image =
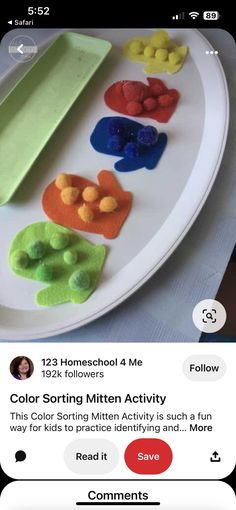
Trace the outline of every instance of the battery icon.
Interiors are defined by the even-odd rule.
[[[203,15],[203,19],[206,20],[210,21],[213,20],[218,20],[220,16],[219,12],[217,11],[204,11]]]

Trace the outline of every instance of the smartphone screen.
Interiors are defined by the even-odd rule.
[[[149,12],[130,16],[108,10],[109,25],[99,16],[78,18],[72,8],[46,5],[10,7],[1,24],[0,64],[0,233],[1,237],[0,292],[0,506],[2,510],[60,510],[101,506],[110,510],[115,506],[160,508],[166,510],[230,510],[236,509],[234,489],[236,449],[235,444],[236,417],[233,390],[235,386],[236,216],[235,141],[235,32],[226,8],[216,11],[181,9],[159,11],[155,22]]]

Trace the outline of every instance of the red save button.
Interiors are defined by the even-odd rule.
[[[130,470],[136,473],[141,474],[160,474],[168,469],[172,462],[173,456],[172,451],[169,445],[163,440],[150,438],[146,439],[143,438],[135,440],[129,444],[125,451],[125,460],[126,464]]]

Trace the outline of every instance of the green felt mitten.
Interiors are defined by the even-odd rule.
[[[103,267],[106,255],[106,248],[102,245],[94,245],[69,229],[50,222],[40,222],[29,225],[18,233],[12,242],[9,252],[9,263],[12,270],[18,275],[22,277],[47,283],[47,287],[39,291],[36,296],[36,304],[43,306],[50,306],[70,301],[74,303],[84,303],[94,290]]]

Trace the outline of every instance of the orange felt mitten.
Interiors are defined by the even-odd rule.
[[[129,213],[132,202],[132,196],[130,192],[122,190],[112,172],[105,170],[101,170],[97,176],[98,185],[89,180],[79,176],[70,174],[71,182],[71,186],[78,189],[78,193],[77,200],[71,204],[64,203],[61,197],[61,191],[56,185],[56,181],[51,182],[44,191],[42,199],[42,207],[47,216],[54,222],[61,225],[79,230],[103,235],[106,239],[111,239],[116,237]],[[107,206],[107,198],[110,198],[110,207]]]

